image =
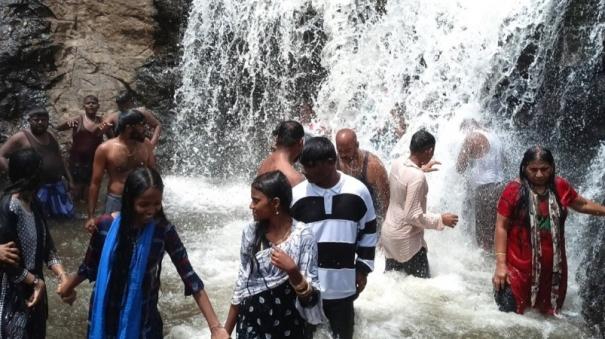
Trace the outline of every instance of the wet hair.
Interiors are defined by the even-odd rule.
[[[466,118],[465,120],[464,118],[460,125],[460,130],[464,131],[468,130],[472,128],[477,128],[481,127],[481,125],[476,119],[472,118]]]
[[[5,193],[15,193],[25,191],[35,190],[38,186],[40,182],[40,175],[42,164],[42,158],[36,151],[31,148],[25,148],[13,152],[8,158],[8,175],[10,182],[9,186],[5,188]]]
[[[436,142],[435,137],[430,133],[423,128],[412,135],[410,143],[410,149],[411,153],[417,153],[422,152],[435,146]]]
[[[133,109],[127,110],[129,111],[119,113],[118,123],[116,129],[116,134],[119,135],[123,132],[126,127],[143,123],[145,121],[145,117],[140,111]]]
[[[134,97],[132,92],[128,90],[122,90],[124,91],[120,91],[116,97],[115,101],[119,106],[123,105],[134,100]]]
[[[313,166],[320,162],[336,162],[337,157],[335,147],[329,139],[325,137],[313,137],[306,141],[300,157],[300,163],[304,166]]]
[[[288,147],[297,144],[304,136],[304,127],[298,122],[291,120],[280,122],[273,132],[272,134],[276,137],[276,145],[280,146],[284,146]]]
[[[280,210],[281,212],[289,215],[290,207],[292,200],[292,189],[286,177],[280,170],[267,172],[256,177],[252,182],[251,187],[259,191],[263,194],[270,200],[277,198],[280,200]],[[255,272],[260,273],[256,270],[259,265],[255,255],[259,250],[260,252],[262,246],[268,247],[269,243],[265,236],[267,227],[266,221],[258,221],[256,225],[254,238],[252,242],[251,247],[247,249],[251,262],[251,275]]]
[[[94,95],[88,95],[84,97],[83,102],[86,102],[87,99],[94,99],[98,104],[99,100],[98,97]]]
[[[40,107],[35,107],[26,111],[25,115],[29,118],[33,116],[43,115],[48,117],[49,115],[48,111],[44,108]]]
[[[548,180],[547,185],[548,189],[554,192],[557,204],[561,207],[560,198],[556,190],[555,181],[556,176],[554,171],[556,170],[555,161],[551,151],[549,149],[538,146],[533,146],[525,151],[519,170],[519,177],[521,182],[521,186],[519,200],[519,206],[517,209],[516,213],[520,213],[523,211],[527,214],[527,218],[529,218],[528,207],[529,209],[529,193],[531,189],[529,180],[525,172],[528,165],[533,161],[543,161],[549,164],[552,168],[551,176]]]
[[[134,245],[137,240],[136,238],[137,234],[132,227],[136,217],[135,206],[135,200],[147,190],[151,188],[155,188],[163,192],[163,182],[158,172],[152,168],[140,167],[130,173],[125,182],[122,198],[122,205],[120,213],[121,218],[119,227],[117,244],[114,257],[115,259],[112,265],[112,272],[109,284],[110,295],[122,298],[124,290],[128,280],[130,265],[132,258]],[[162,209],[156,217],[157,227],[162,227],[168,223]]]

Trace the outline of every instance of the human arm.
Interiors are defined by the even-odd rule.
[[[8,157],[14,152],[19,149],[26,147],[28,143],[25,134],[21,131],[15,134],[8,139],[0,148],[0,173],[8,170]]]
[[[118,120],[118,114],[119,113],[115,112],[113,113],[109,113],[105,119],[103,119],[103,120],[99,126],[100,131],[104,134],[105,134],[110,138],[114,137],[114,129],[117,124]]]
[[[355,253],[356,251],[356,260],[355,264],[357,293],[360,293],[365,287],[365,277],[374,269],[375,249],[378,240],[377,231],[377,223],[374,208],[369,195],[369,191],[367,194],[362,194],[363,199],[366,207],[366,212],[362,218],[358,221],[357,239]]]
[[[239,305],[237,305],[231,304],[228,313],[224,328],[229,335],[231,334],[234,328],[237,321],[237,317],[239,313]]]
[[[107,162],[107,155],[106,144],[101,144],[95,152],[93,163],[93,168],[90,185],[89,184],[88,207],[88,219],[84,227],[91,233],[96,227],[94,221],[95,213],[99,190]]]
[[[403,210],[403,222],[420,228],[443,230],[445,226],[441,215],[427,212],[423,209],[423,204],[426,200],[426,196],[428,192],[428,187],[423,175],[408,179],[410,180],[405,189],[405,196]],[[403,188],[407,185],[399,178],[395,178],[396,182]]]
[[[150,141],[146,139],[144,142],[145,147],[147,147],[147,155],[146,166],[150,168],[154,168],[155,170],[156,164],[156,160],[154,152],[154,148],[155,146]]]
[[[575,211],[580,213],[593,215],[598,216],[605,216],[605,206],[597,203],[578,195],[576,199],[571,202],[570,207]]]
[[[137,108],[137,110],[142,113],[145,117],[146,122],[149,127],[153,129],[152,137],[151,137],[150,141],[153,147],[157,146],[160,137],[161,131],[162,126],[160,121],[158,120],[153,112],[143,107]]]
[[[229,334],[223,327],[219,321],[217,316],[212,306],[208,296],[206,292],[202,289],[193,295],[198,307],[206,320],[211,333],[211,338],[229,338]]]
[[[377,205],[379,210],[375,212],[384,220],[389,203],[390,199],[390,192],[388,175],[385,168],[377,157],[372,163],[369,169],[372,174],[371,179],[373,180],[369,183],[376,188],[376,198],[378,201]]]
[[[495,243],[494,247],[495,251],[496,265],[495,272],[492,279],[493,285],[495,290],[498,291],[506,285],[510,283],[508,275],[508,271],[506,263],[507,251],[507,239],[509,220],[510,219],[498,213],[497,216],[495,228]]]
[[[56,129],[58,131],[64,131],[77,127],[79,123],[79,117],[78,117],[66,121],[57,126]]]

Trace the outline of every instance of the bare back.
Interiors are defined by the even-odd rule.
[[[305,177],[292,166],[285,156],[277,152],[273,152],[266,158],[262,161],[256,175],[260,175],[272,171],[279,170],[286,176],[291,187],[295,186],[299,183],[305,180]]]

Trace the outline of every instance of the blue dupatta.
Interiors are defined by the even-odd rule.
[[[156,224],[152,221],[146,225],[137,240],[131,259],[128,282],[122,302],[123,307],[120,311],[117,339],[132,339],[140,337],[141,325],[142,303],[143,299],[142,292],[142,285],[146,269],[153,236]],[[102,339],[106,338],[105,327],[105,311],[108,295],[108,290],[118,237],[121,218],[119,214],[112,223],[105,240],[98,268],[94,295],[92,305],[92,312],[89,339]]]

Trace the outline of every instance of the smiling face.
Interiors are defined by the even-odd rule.
[[[162,191],[155,187],[151,187],[146,190],[140,195],[134,199],[134,209],[136,216],[136,224],[144,225],[151,221],[162,209]]]
[[[553,175],[553,168],[551,164],[545,161],[541,160],[534,160],[529,162],[524,171],[528,181],[534,186],[543,187],[541,186],[546,186],[551,179]]]
[[[249,207],[252,211],[253,217],[255,221],[263,221],[268,219],[275,214],[276,209],[279,204],[279,199],[275,198],[274,199],[270,199],[263,193],[255,188],[251,188],[251,202]]]

